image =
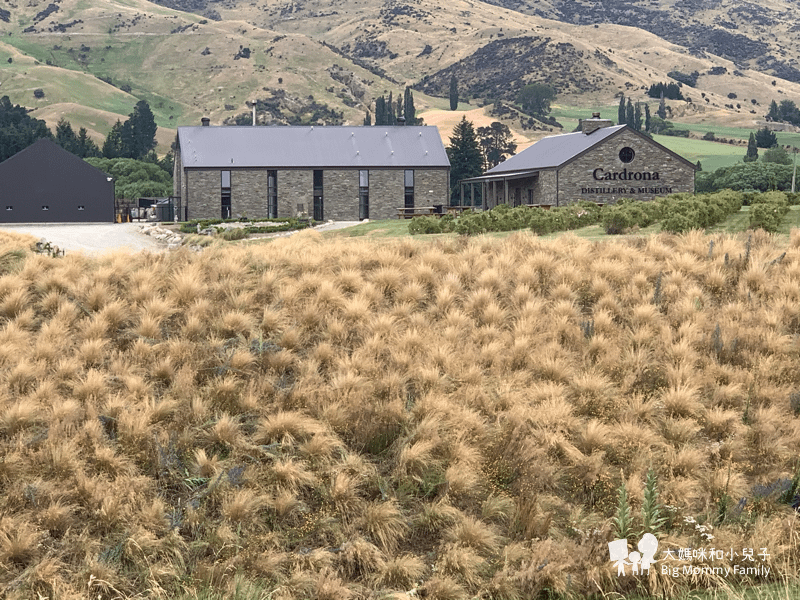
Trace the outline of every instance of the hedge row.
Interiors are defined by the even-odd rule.
[[[788,194],[781,192],[755,193],[724,190],[718,192],[703,194],[676,194],[652,201],[621,199],[616,204],[599,207],[594,203],[582,201],[571,205],[547,210],[536,208],[501,205],[489,211],[464,213],[456,218],[449,215],[441,217],[416,217],[409,223],[410,234],[443,233],[455,232],[469,235],[525,229],[541,234],[580,228],[600,222],[608,234],[619,234],[660,222],[662,231],[678,233],[694,229],[705,229],[717,224],[739,211],[743,204],[751,204],[750,227],[776,231],[791,204],[800,203],[800,194]]]
[[[455,232],[469,235],[525,229],[530,229],[538,234],[542,234],[579,228],[599,222],[600,209],[596,204],[589,202],[580,202],[566,207],[554,208],[547,210],[522,206],[513,208],[507,205],[500,205],[489,211],[464,213],[456,219],[448,215],[440,218],[432,217],[415,217],[409,225],[409,233],[414,234]]]

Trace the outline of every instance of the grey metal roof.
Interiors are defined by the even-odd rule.
[[[449,161],[437,128],[433,126],[196,126],[177,128],[183,167],[215,168],[226,167],[255,167],[288,168],[294,167],[359,168],[393,167],[401,168],[450,167]]]
[[[487,171],[487,175],[501,175],[505,173],[535,169],[545,169],[558,167],[565,163],[626,127],[625,124],[597,129],[589,135],[579,132],[550,136],[542,139],[523,151]]]

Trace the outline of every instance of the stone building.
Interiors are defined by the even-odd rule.
[[[591,119],[582,120],[582,131],[543,138],[523,151],[487,171],[485,175],[461,181],[461,203],[469,204],[476,187],[480,186],[483,207],[488,210],[499,204],[551,206],[562,206],[581,200],[591,201],[602,204],[614,203],[621,198],[651,200],[656,197],[681,192],[694,193],[695,165],[648,137],[625,125],[614,126],[612,121],[601,118],[596,112]]]
[[[0,164],[0,223],[114,222],[115,214],[114,185],[113,178],[44,137]]]
[[[174,177],[174,196],[181,215],[188,219],[249,217],[254,218],[291,218],[303,210],[316,220],[352,220],[397,218],[400,209],[446,204],[448,198],[450,163],[436,127],[416,126],[339,126],[211,127],[205,118],[201,127],[179,127]]]

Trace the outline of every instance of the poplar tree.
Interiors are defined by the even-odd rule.
[[[395,125],[395,117],[393,97],[392,93],[390,90],[388,98],[386,102],[385,112],[386,116],[386,123],[384,124],[391,126]]]
[[[755,136],[753,132],[751,132],[749,138],[746,154],[743,158],[744,162],[754,162],[758,160],[758,148],[756,143]]]
[[[624,94],[620,97],[620,101],[618,109],[618,125],[622,125],[627,124],[625,99]]]
[[[659,107],[657,111],[657,116],[662,119],[666,119],[666,109],[664,93],[662,90],[660,97]]]
[[[626,116],[625,123],[631,128],[635,129],[635,117],[634,108],[631,99],[629,98],[626,105]]]
[[[453,111],[457,110],[459,99],[458,87],[458,83],[457,79],[455,75],[452,75],[450,82],[449,95],[450,109]]]
[[[383,95],[382,95],[375,99],[375,125],[378,126],[387,125],[386,110],[386,103],[385,99]]]
[[[404,94],[404,115],[407,125],[417,125],[418,121],[416,117],[416,110],[414,104],[413,94],[410,87],[406,86]]]
[[[645,132],[649,132],[650,131],[651,123],[651,115],[650,111],[649,106],[646,102],[644,106],[645,108],[645,112],[644,110],[645,115],[644,122]]]
[[[634,123],[633,128],[637,131],[642,131],[643,121],[642,112],[641,108],[640,103],[637,102],[635,106],[634,117]]]

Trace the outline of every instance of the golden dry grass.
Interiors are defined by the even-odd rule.
[[[136,260],[37,257],[24,253],[0,275],[0,591],[7,598],[183,597],[208,587],[222,594],[254,584],[280,598],[369,598],[416,591],[432,598],[527,598],[632,592],[637,581],[616,577],[608,556],[618,486],[626,484],[637,524],[646,472],[654,469],[669,519],[659,533],[664,548],[708,546],[689,522],[715,523],[716,544],[770,549],[771,582],[796,577],[799,529],[793,511],[773,492],[796,472],[800,445],[797,291],[800,281],[800,244],[783,248],[772,238],[759,239],[749,261],[708,258],[697,235],[595,244],[571,237],[551,242],[520,234],[501,241],[481,238],[376,243],[345,239],[325,240],[310,232],[265,245],[141,256]],[[680,581],[651,576],[638,590],[678,597],[692,587],[718,587],[714,578]],[[745,255],[745,240],[722,237],[715,242],[736,257]]]

